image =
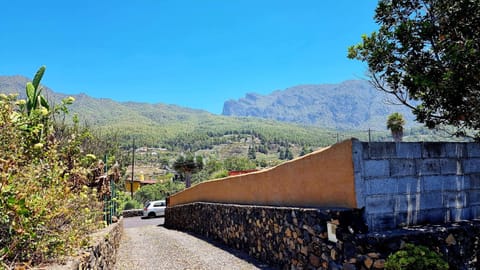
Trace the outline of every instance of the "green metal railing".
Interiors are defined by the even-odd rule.
[[[108,173],[107,156],[105,154],[104,161],[105,166],[105,170],[104,172],[109,181],[109,189],[110,191],[108,195],[107,194],[103,195],[103,201],[104,207],[103,211],[104,215],[104,221],[105,221],[107,225],[111,225],[113,216],[116,216],[117,208],[116,199],[115,201],[116,195],[116,186],[114,181],[115,180],[108,176]]]

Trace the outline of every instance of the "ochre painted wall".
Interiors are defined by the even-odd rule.
[[[136,192],[141,186],[139,181],[133,181],[133,192]],[[127,180],[125,182],[125,188],[126,192],[131,192],[131,181]]]
[[[352,154],[352,140],[345,141],[282,164],[267,170],[204,182],[171,196],[169,202],[169,206],[184,204],[194,202],[215,202],[245,204],[284,206],[338,207],[356,208],[356,203]]]

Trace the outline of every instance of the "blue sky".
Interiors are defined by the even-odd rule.
[[[202,109],[220,114],[225,100],[242,98],[248,91],[264,94],[302,84],[337,83],[346,80],[364,77],[366,64],[346,58],[348,46],[359,42],[363,33],[370,33],[378,28],[372,19],[377,0],[189,0],[153,0],[125,1],[121,0],[43,1],[19,1],[4,2],[0,19],[0,75],[21,75],[32,77],[39,66],[46,65],[47,69],[43,83],[55,91],[70,94],[85,93],[94,97],[110,98],[119,101],[132,101],[174,104],[187,107]]]

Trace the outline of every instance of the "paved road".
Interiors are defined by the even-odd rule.
[[[144,219],[140,217],[133,217],[129,218],[125,218],[124,221],[124,229],[128,228],[141,227],[151,225],[159,226],[163,226],[164,222],[164,218],[163,217],[153,218],[148,218]]]
[[[226,247],[221,245],[200,239],[189,234],[173,230],[169,230],[163,227],[164,218],[146,219],[142,219],[138,217],[124,219],[124,233],[117,256],[116,270],[151,269],[240,269],[244,270],[251,269],[274,269],[253,259],[246,254]]]

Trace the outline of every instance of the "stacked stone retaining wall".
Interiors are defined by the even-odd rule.
[[[478,264],[480,227],[480,221],[454,223],[446,225],[422,226],[379,233],[367,233],[361,211],[348,209],[325,209],[303,208],[271,207],[206,203],[193,203],[166,208],[165,224],[167,228],[191,232],[220,241],[234,248],[242,250],[263,261],[283,269],[344,269],[348,270],[383,269],[388,255],[397,250],[406,243],[425,245],[434,250],[440,252],[450,265],[450,269],[480,269]],[[328,236],[328,223],[333,224],[336,241]]]
[[[114,269],[118,247],[119,247],[121,238],[123,231],[123,218],[120,218],[118,222],[110,225],[106,228],[91,235],[91,245],[84,251],[76,257],[71,258],[63,265],[52,265],[46,268],[50,270],[78,270],[101,269]]]
[[[129,210],[126,210],[122,211],[122,215],[124,218],[140,216],[143,216],[143,209],[133,209]]]

